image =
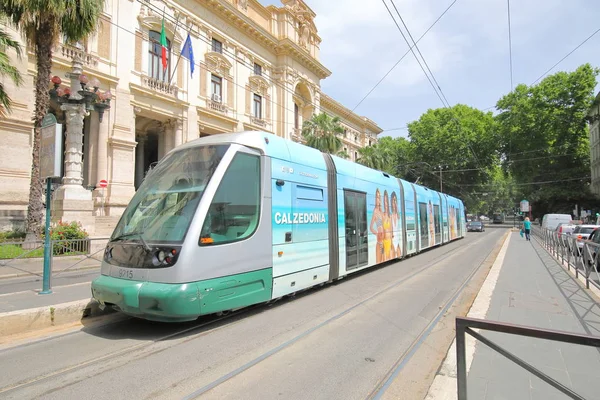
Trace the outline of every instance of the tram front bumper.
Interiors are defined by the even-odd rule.
[[[165,322],[179,322],[196,320],[201,314],[201,303],[197,285],[191,283],[173,284],[133,281],[103,275],[92,281],[92,297],[105,306],[111,306],[125,314],[149,320]]]

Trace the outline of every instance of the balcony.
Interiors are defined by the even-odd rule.
[[[226,114],[228,113],[228,108],[223,103],[214,101],[213,100],[209,100],[207,101],[208,107],[209,109],[220,112]]]
[[[178,93],[178,87],[174,84],[170,84],[161,80],[147,76],[142,76],[142,85],[152,90],[177,97]]]
[[[54,50],[54,53],[59,57],[71,60],[78,58],[86,66],[94,68],[98,66],[99,59],[98,57],[87,52],[74,46],[62,43],[59,43]]]
[[[265,120],[260,118],[252,117],[251,118],[251,123],[255,125],[263,127],[263,128],[266,127],[267,124]]]

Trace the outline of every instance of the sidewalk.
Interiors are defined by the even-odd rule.
[[[24,259],[0,260],[0,279],[13,278],[13,277],[42,275],[43,271],[43,258],[22,258]],[[64,271],[71,271],[86,270],[100,268],[103,253],[100,252],[90,257],[82,256],[77,256],[53,257],[52,262],[52,270],[53,276]]]
[[[517,232],[511,234],[505,253],[499,255],[500,264],[493,266],[484,285],[469,314],[471,317],[549,329],[600,336],[600,307],[597,296],[582,287],[581,283],[556,262],[548,252],[534,239],[530,242],[525,241]],[[600,381],[596,378],[600,367],[600,349],[499,333],[480,331],[480,333],[587,399],[600,398]],[[480,343],[474,345],[474,339],[467,335],[468,399],[532,399],[564,399],[569,398],[509,360]],[[456,350],[453,343],[426,399],[456,399]],[[489,289],[489,296],[484,293]]]

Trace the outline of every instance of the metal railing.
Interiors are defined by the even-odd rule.
[[[600,337],[532,327],[478,319],[456,317],[457,380],[458,400],[467,400],[467,376],[466,353],[466,334],[468,334],[523,368],[561,392],[573,399],[584,400],[586,399],[525,361],[472,329],[477,329],[535,338],[594,347],[600,347]]]
[[[567,267],[568,270],[574,269],[576,278],[582,275],[585,279],[586,288],[590,289],[590,284],[600,290],[600,275],[598,271],[600,268],[600,245],[592,241],[580,239],[573,235],[560,233],[552,230],[534,227],[532,234],[538,237],[545,248],[560,262]]]
[[[108,238],[86,238],[84,239],[73,239],[51,240],[51,271],[52,277],[56,277],[65,272],[78,268],[91,269],[100,267]],[[44,251],[44,241],[29,242],[19,241],[8,241],[0,243],[0,267],[3,271],[0,275],[5,275],[5,271],[12,271],[26,275],[42,276]]]

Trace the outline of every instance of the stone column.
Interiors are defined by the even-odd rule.
[[[103,123],[99,123],[98,132],[97,152],[96,161],[97,159],[96,168],[96,177],[98,181],[104,179],[108,179],[108,174],[107,163],[108,153],[107,149],[109,134],[109,110],[106,110],[103,119]]]
[[[179,119],[178,118],[175,122],[174,120],[173,129],[174,143],[174,147],[176,147],[182,144],[183,142],[183,121]]]
[[[67,133],[65,147],[65,173],[63,179],[63,185],[74,185],[81,186],[83,182],[82,171],[82,160],[83,134],[84,118],[87,113],[84,105],[78,104],[65,104],[61,106],[61,110],[65,111]]]
[[[135,185],[137,189],[141,184],[144,178],[145,168],[145,148],[146,136],[139,136],[137,139],[136,153],[135,166]]]

